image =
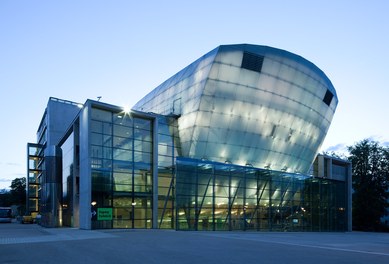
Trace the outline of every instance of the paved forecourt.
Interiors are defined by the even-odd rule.
[[[297,233],[243,232],[192,232],[165,230],[82,230],[72,228],[43,228],[35,224],[27,225],[14,223],[10,224],[0,224],[0,263],[25,263],[29,262],[50,263],[203,263],[213,263],[217,262],[226,263],[317,263],[389,263],[389,234],[381,233],[363,233],[359,232],[345,233]]]

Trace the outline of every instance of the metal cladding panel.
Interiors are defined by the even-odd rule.
[[[208,67],[197,68],[196,76],[201,76],[201,81],[196,83],[183,81],[180,89],[171,88],[171,94],[180,93],[180,99],[183,106],[179,114],[181,115],[178,121],[180,138],[182,145],[182,156],[243,165],[249,164],[256,167],[307,173],[326,135],[338,102],[335,89],[324,73],[312,63],[299,56],[286,51],[263,46],[249,45],[229,45],[220,47],[212,52],[213,60],[203,63],[196,61],[197,65],[203,64]],[[157,96],[148,99],[148,105],[157,105],[162,103],[166,106],[173,105],[173,101]],[[147,110],[159,113],[166,114],[156,107]],[[136,105],[141,109],[143,99]],[[203,58],[210,58],[206,54]],[[328,94],[332,95],[330,100]]]
[[[144,112],[152,112],[165,115],[172,114],[187,114],[198,110],[199,99],[202,95],[205,82],[207,78],[211,66],[218,49],[214,49],[185,68],[164,82],[139,101],[132,109]]]
[[[80,110],[79,106],[75,103],[55,98],[50,98],[47,108],[47,127],[48,125],[47,144],[50,145],[57,145],[59,141],[63,136],[63,135],[72,123]]]

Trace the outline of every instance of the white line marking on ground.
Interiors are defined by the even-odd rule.
[[[348,252],[354,253],[367,254],[385,256],[389,256],[389,253],[377,252],[371,251],[357,250],[341,248],[338,248],[326,246],[311,245],[295,243],[286,242],[274,241],[265,240],[256,238],[236,236],[232,236],[216,234],[207,234],[207,235],[220,237],[244,240],[256,241],[261,242],[278,244],[287,245],[297,246],[304,247],[313,248],[330,250]]]

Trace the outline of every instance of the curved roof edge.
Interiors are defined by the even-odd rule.
[[[152,90],[136,103],[133,107],[133,109],[137,109],[141,106],[146,102],[156,96],[186,77],[192,74],[195,69],[197,69],[197,67],[205,58],[209,57],[213,57],[212,60],[213,61],[218,53],[219,49],[222,46],[219,46],[208,52],[188,65],[172,76],[166,80],[164,81],[155,88]]]
[[[280,55],[282,56],[298,62],[306,66],[311,69],[313,69],[318,72],[329,87],[331,87],[334,94],[337,97],[336,91],[331,81],[327,75],[320,68],[310,61],[299,55],[285,50],[268,46],[243,43],[241,44],[231,44],[221,45],[218,47],[220,51],[239,50],[247,51],[248,52],[255,53],[263,55],[269,54]]]
[[[337,94],[335,89],[332,83],[325,73],[317,66],[313,63],[301,56],[291,52],[285,50],[272,47],[268,46],[242,43],[244,44],[232,44],[220,45],[202,56],[163,82],[147,94],[134,105],[132,109],[137,109],[146,102],[152,98],[156,96],[165,90],[173,85],[173,81],[177,82],[181,79],[192,73],[192,71],[204,58],[213,56],[213,60],[220,51],[245,51],[265,56],[268,55],[276,55],[291,59],[291,60],[296,61],[317,72],[323,79],[326,85],[330,88],[333,94],[337,99]]]

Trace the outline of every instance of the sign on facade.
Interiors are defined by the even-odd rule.
[[[98,221],[103,220],[112,220],[112,208],[98,208],[97,211],[97,219]]]

